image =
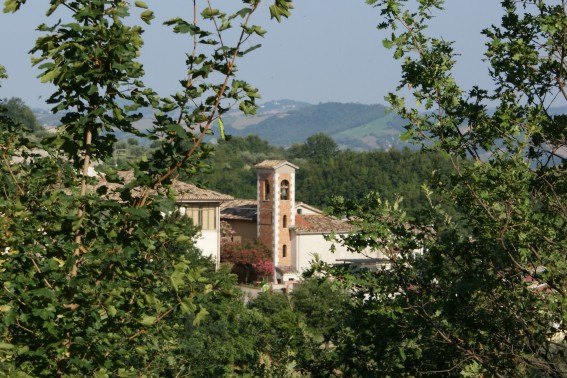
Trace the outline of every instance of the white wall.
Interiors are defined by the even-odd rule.
[[[195,240],[195,244],[197,248],[199,248],[204,256],[210,256],[218,263],[220,259],[220,252],[219,248],[220,244],[220,239],[219,235],[218,230],[201,230],[198,237]]]
[[[292,243],[293,247],[293,257],[295,261],[297,271],[301,273],[310,266],[310,262],[314,259],[313,254],[317,253],[322,261],[332,264],[341,263],[336,260],[341,259],[361,259],[366,257],[375,258],[379,258],[384,257],[378,252],[362,254],[349,252],[346,247],[342,246],[338,243],[334,243],[335,247],[335,253],[331,252],[331,248],[332,242],[325,240],[324,235],[320,234],[296,234]]]

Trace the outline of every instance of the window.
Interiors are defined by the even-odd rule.
[[[289,198],[289,183],[287,180],[283,180],[281,183],[281,200],[288,200]]]
[[[282,250],[282,256],[283,258],[287,257],[287,246],[285,245],[283,245]]]
[[[186,211],[186,215],[193,220],[193,224],[200,227],[204,230],[212,230],[216,229],[216,210],[215,206],[206,204],[192,204],[187,207]]]
[[[283,220],[282,222],[283,228],[287,228],[287,215],[285,215],[283,216]]]
[[[270,197],[270,184],[268,179],[264,180],[264,186],[263,199],[264,201],[268,201]]]

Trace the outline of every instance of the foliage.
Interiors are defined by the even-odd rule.
[[[184,340],[182,354],[188,358],[188,366],[187,376],[196,377],[215,377],[253,375],[256,368],[260,363],[260,354],[263,348],[258,339],[257,332],[265,325],[265,319],[245,307],[240,290],[236,288],[235,278],[227,271],[214,272],[214,270],[208,270],[208,279],[213,285],[213,289],[210,295],[200,298],[199,304],[207,309],[208,314],[197,327],[189,323],[181,336]]]
[[[329,338],[342,328],[346,308],[350,299],[347,293],[341,285],[323,279],[307,278],[290,295],[268,292],[259,294],[249,305],[250,309],[263,316],[264,322],[257,341],[265,346],[263,350],[270,361],[262,366],[269,372],[276,372],[275,376],[308,376],[317,377],[332,376],[337,373],[334,363],[336,357],[334,353],[336,349]]]
[[[309,353],[304,333],[300,314],[294,311],[290,298],[286,295],[282,293],[267,293],[260,293],[254,300],[250,302],[249,306],[253,311],[261,314],[265,319],[265,325],[261,332],[261,341],[265,346],[264,352],[268,358],[264,365],[264,369],[273,376],[292,376],[292,373],[297,370],[297,364],[302,358],[302,354]]]
[[[178,376],[187,374],[192,363],[185,349],[183,334],[206,317],[206,297],[216,290],[207,266],[195,261],[194,232],[188,220],[174,215],[175,206],[175,194],[169,184],[181,172],[189,176],[200,169],[211,147],[204,141],[218,118],[231,107],[238,107],[247,114],[255,111],[256,89],[235,77],[236,61],[258,46],[249,44],[266,32],[250,22],[261,1],[242,0],[242,8],[230,15],[212,7],[212,3],[196,1],[187,10],[198,12],[190,19],[175,18],[164,23],[176,33],[184,35],[192,50],[187,53],[187,76],[180,81],[179,93],[164,98],[143,84],[144,67],[137,61],[143,42],[143,24],[150,24],[154,14],[143,1],[129,2],[113,0],[85,1],[50,0],[45,23],[37,27],[41,35],[31,50],[42,82],[51,82],[56,88],[48,100],[53,112],[63,113],[60,130],[39,144],[28,140],[2,104],[0,111],[1,180],[0,187],[0,280],[3,288],[0,295],[0,360],[2,376]],[[112,169],[106,169],[104,182],[87,174],[93,161],[108,162],[112,157],[117,132],[161,142],[153,155],[132,164],[133,179],[125,183]],[[153,128],[144,134],[131,125],[141,117],[140,107],[152,107],[155,117]],[[287,15],[292,3],[285,0],[272,5],[276,19]],[[26,4],[26,0],[5,0],[4,12],[14,12]]]
[[[192,180],[201,183],[205,186],[213,190],[232,195],[238,198],[256,198],[256,172],[253,168],[254,165],[266,159],[275,159],[284,158],[284,153],[282,149],[273,146],[253,134],[244,138],[238,137],[234,137],[226,141],[220,141],[213,155],[209,157],[210,169],[195,176]]]
[[[230,262],[245,269],[245,273],[244,282],[248,283],[252,274],[258,275],[258,278],[267,277],[274,274],[274,269],[271,251],[259,241],[255,240],[254,241],[234,242],[226,242],[221,245],[221,262]]]
[[[339,151],[339,146],[334,140],[327,135],[322,133],[318,133],[309,137],[304,144],[297,144],[290,147],[287,151],[288,156],[292,158],[304,158],[316,163],[319,162],[324,162],[329,160],[335,156]]]
[[[10,98],[3,103],[9,117],[14,120],[14,121],[23,125],[31,132],[36,132],[44,129],[39,124],[33,112],[21,99],[17,98]]]
[[[240,198],[255,199],[257,194],[255,164],[267,159],[286,159],[299,166],[297,177],[296,200],[322,208],[328,206],[332,196],[337,195],[352,199],[361,198],[370,191],[378,191],[385,199],[393,200],[398,196],[402,196],[409,213],[416,218],[429,203],[420,187],[431,177],[432,170],[442,175],[450,170],[450,161],[438,153],[422,154],[408,149],[398,150],[363,152],[337,150],[337,144],[326,134],[318,134],[308,138],[307,143],[294,145],[285,150],[272,146],[256,136],[234,137],[229,142],[221,142],[209,159],[211,170],[197,176],[194,180],[211,189]]]
[[[439,153],[429,153],[425,154],[405,149],[400,151],[396,150],[367,152],[339,151],[329,158],[314,160],[300,158],[291,161],[300,166],[297,175],[298,184],[296,195],[297,199],[316,206],[324,207],[330,204],[332,196],[340,196],[350,199],[360,199],[372,191],[378,192],[383,198],[392,201],[399,196],[403,197],[408,212],[414,217],[419,217],[421,212],[428,206],[428,200],[420,187],[430,179],[434,170],[440,176],[450,171],[450,162]]]
[[[453,168],[451,178],[436,177],[425,191],[431,201],[429,217],[412,224],[397,202],[386,201],[373,194],[357,202],[336,199],[335,212],[349,217],[357,225],[357,232],[343,239],[355,251],[368,247],[382,249],[390,258],[389,268],[375,272],[355,272],[321,267],[352,286],[353,301],[345,328],[334,335],[333,342],[338,347],[336,365],[344,374],[355,376],[391,376],[437,374],[456,376],[566,376],[565,352],[567,268],[565,259],[567,224],[564,156],[561,151],[567,144],[564,133],[565,114],[550,114],[549,108],[567,100],[564,88],[565,36],[567,32],[567,18],[564,1],[501,1],[504,13],[501,23],[482,32],[488,38],[486,55],[494,85],[493,91],[476,87],[466,91],[460,88],[452,74],[457,58],[451,42],[426,35],[427,26],[443,2],[436,0],[415,2],[370,0],[370,4],[380,9],[382,20],[380,28],[391,31],[384,43],[402,63],[402,78],[399,89],[409,88],[418,107],[412,108],[398,93],[387,96],[393,108],[409,122],[406,135],[427,150],[439,151],[450,157]],[[454,204],[463,216],[451,218],[442,208]],[[423,255],[415,253],[421,248],[425,249]]]
[[[299,286],[292,292],[291,297],[294,308],[297,312],[301,313],[309,330],[314,334],[322,337],[326,341],[332,330],[336,329],[341,322],[343,315],[344,308],[349,299],[344,288],[325,279],[309,278],[304,278]]]

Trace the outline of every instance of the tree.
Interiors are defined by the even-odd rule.
[[[260,4],[259,0],[243,0],[241,9],[231,15],[212,7],[212,3],[193,1],[188,11],[198,12],[187,21],[179,16],[164,23],[176,33],[185,35],[192,49],[187,55],[187,76],[180,81],[179,93],[164,98],[143,83],[144,69],[137,60],[143,43],[141,22],[149,24],[154,14],[143,1],[135,1],[140,23],[131,14],[130,2],[113,0],[77,1],[53,1],[49,2],[47,16],[59,19],[49,26],[49,19],[38,28],[41,34],[32,49],[34,63],[39,67],[41,81],[54,83],[55,90],[48,100],[53,112],[64,112],[61,129],[41,144],[30,142],[4,110],[0,119],[0,145],[2,177],[0,195],[0,269],[2,321],[0,325],[0,370],[3,376],[139,376],[140,372],[148,376],[178,376],[186,372],[191,363],[183,351],[188,316],[196,326],[206,316],[207,310],[199,301],[213,288],[205,276],[206,268],[190,261],[194,249],[190,222],[171,214],[175,214],[175,193],[169,184],[181,172],[191,175],[200,169],[211,148],[204,140],[219,117],[234,105],[246,113],[253,113],[258,92],[251,85],[235,77],[237,59],[258,47],[251,42],[266,32],[251,21]],[[112,157],[116,131],[161,142],[153,155],[132,165],[133,178],[125,183],[113,169],[107,169],[102,184],[87,174],[92,161],[108,162]],[[131,125],[142,116],[138,109],[151,107],[156,115],[152,129],[144,135]],[[288,0],[278,0],[270,6],[271,16],[278,20],[289,15],[291,4]],[[14,12],[26,5],[26,0],[6,0],[4,12]],[[40,147],[46,154],[36,154]]]
[[[381,249],[390,257],[390,269],[360,273],[329,268],[335,276],[352,284],[353,302],[344,330],[336,333],[333,342],[338,348],[336,366],[347,376],[389,376],[439,374],[454,376],[563,376],[567,375],[565,333],[567,325],[567,269],[565,255],[567,248],[567,193],[564,149],[567,145],[564,114],[554,112],[552,107],[565,104],[567,14],[565,1],[502,1],[503,15],[501,24],[482,31],[487,38],[487,59],[494,88],[461,90],[452,73],[457,54],[451,42],[426,35],[427,26],[444,2],[435,0],[417,2],[369,0],[381,13],[380,29],[390,30],[383,46],[393,49],[395,58],[402,60],[402,78],[398,89],[409,88],[418,107],[412,107],[398,94],[389,94],[388,100],[393,108],[408,121],[406,136],[428,150],[440,151],[451,158],[453,170],[449,177],[437,175],[425,192],[431,200],[432,193],[438,195],[439,202],[431,202],[428,218],[419,223],[410,223],[398,201],[385,201],[372,193],[360,201],[335,200],[335,212],[350,217],[358,230],[342,240],[357,251],[368,247]],[[459,216],[449,217],[444,208],[455,207]],[[424,248],[423,256],[415,252],[420,248]]]
[[[33,132],[43,130],[43,128],[39,125],[37,120],[31,109],[24,103],[24,101],[18,98],[11,98],[4,102],[4,105],[7,111],[9,117],[16,122],[20,123],[26,127],[29,132]]]
[[[133,138],[128,138],[127,143],[128,145],[133,146],[137,146],[139,145],[139,141],[137,139]]]
[[[291,158],[304,158],[320,164],[323,164],[330,159],[336,156],[339,151],[338,144],[329,136],[323,133],[319,133],[309,137],[303,145],[293,145],[288,152]]]

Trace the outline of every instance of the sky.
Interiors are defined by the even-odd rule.
[[[392,59],[392,51],[384,48],[381,42],[387,34],[375,27],[380,21],[379,10],[367,5],[364,0],[295,0],[292,17],[279,23],[269,20],[268,1],[263,2],[254,22],[269,31],[261,41],[263,47],[253,52],[238,63],[239,75],[261,91],[262,102],[284,99],[290,99],[314,104],[328,102],[352,102],[366,104],[385,103],[384,96],[395,90],[400,78],[400,62]],[[0,88],[0,98],[19,97],[32,107],[48,108],[44,101],[54,89],[50,84],[40,84],[37,69],[31,67],[29,51],[40,34],[34,29],[46,19],[47,1],[29,1],[17,14],[0,14],[0,63],[6,67],[9,77]],[[455,73],[464,89],[475,84],[489,85],[486,68],[482,61],[485,40],[479,30],[499,22],[500,13],[499,0],[447,0],[444,11],[437,16],[430,30],[433,34],[455,42],[456,52],[461,53]],[[146,26],[145,43],[141,57],[146,73],[145,82],[156,89],[162,96],[178,90],[178,80],[183,77],[185,54],[192,47],[187,39],[171,33],[161,22],[172,17],[191,17],[191,2],[187,0],[145,0],[157,16],[150,26]],[[219,9],[225,4],[234,4],[235,0],[216,0]]]

